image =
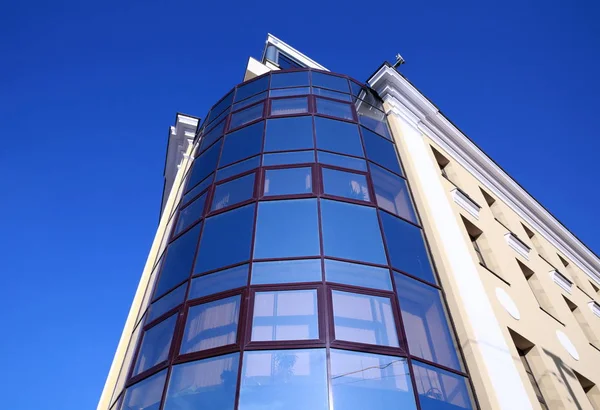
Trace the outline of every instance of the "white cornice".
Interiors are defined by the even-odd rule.
[[[500,198],[528,224],[546,238],[549,242],[573,261],[597,283],[600,284],[600,259],[569,231],[466,136],[458,129],[422,94],[407,80],[394,69],[384,64],[370,79],[369,83],[390,106],[392,111],[401,116],[440,146],[456,161],[465,168],[481,182],[483,186]]]
[[[524,243],[514,234],[511,232],[509,232],[504,235],[508,245],[519,254],[529,261],[529,256],[530,248]]]
[[[479,219],[479,212],[481,207],[476,203],[467,195],[463,191],[458,188],[454,188],[451,192],[454,202],[456,203],[464,209],[470,214],[477,219]]]
[[[573,283],[563,275],[563,274],[556,270],[553,270],[549,272],[549,273],[554,282],[564,290],[570,294],[571,293],[572,285]]]

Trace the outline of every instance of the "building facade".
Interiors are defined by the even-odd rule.
[[[98,405],[101,410],[266,409],[583,409],[600,409],[600,260],[441,114],[435,107],[390,64],[384,64],[363,84],[343,74],[334,73],[269,34],[261,61],[250,58],[244,80],[213,105],[201,125],[197,118],[179,114],[170,132],[165,171],[165,190],[159,227]]]

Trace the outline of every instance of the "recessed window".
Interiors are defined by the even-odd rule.
[[[370,201],[370,196],[366,176],[362,174],[358,174],[349,172],[326,168],[322,168],[323,185],[325,194],[362,201]]]
[[[239,295],[203,304],[192,306],[189,309],[180,350],[180,354],[185,354],[224,346],[236,343],[238,322],[240,309],[240,301],[241,297]]]
[[[325,349],[297,349],[292,350],[248,351],[244,353],[238,409],[243,410],[265,409],[314,410],[329,410],[327,379],[327,370]]]
[[[187,282],[180,286],[151,304],[148,310],[146,319],[146,323],[149,323],[183,303],[187,289]]]
[[[214,193],[211,211],[222,209],[253,198],[254,188],[255,173],[250,174],[222,184],[216,186]]]
[[[307,86],[309,85],[309,71],[301,71],[298,72],[273,73],[271,76],[271,83],[270,88],[298,87]]]
[[[135,376],[167,360],[169,353],[172,339],[178,315],[174,314],[151,328],[145,331],[138,353],[132,376]]]
[[[452,336],[439,290],[400,274],[394,274],[397,293],[409,349],[412,355],[458,370],[462,370],[457,352],[457,348]]]
[[[219,164],[220,168],[243,159],[260,153],[262,146],[262,139],[264,127],[264,122],[260,122],[226,135],[223,150]]]
[[[317,294],[316,290],[290,290],[288,291],[256,292],[254,300],[254,305],[251,341],[259,341],[306,340],[319,338],[318,321]]]
[[[251,204],[206,219],[205,226],[200,243],[194,271],[194,273],[201,273],[221,268],[248,260],[250,257],[250,248],[252,236],[252,230],[254,222],[254,215],[255,205]]]
[[[321,200],[321,208],[324,252],[328,256],[374,263],[379,264],[388,264],[385,254],[375,208],[328,200]]]
[[[153,410],[159,408],[166,380],[167,371],[166,369],[130,387],[126,390],[120,410]]]
[[[390,298],[332,290],[335,339],[366,344],[394,347],[398,347],[399,343]]]
[[[204,297],[229,290],[247,286],[249,268],[248,264],[243,265],[231,268],[194,278],[191,283],[191,286],[188,298],[190,300]]]
[[[265,141],[265,151],[282,151],[306,149],[311,149],[314,147],[312,117],[308,116],[290,118],[270,119],[267,121]]]
[[[362,127],[362,131],[365,144],[365,147],[368,159],[376,163],[397,174],[402,175],[402,172],[394,144],[382,137]]]
[[[473,404],[471,392],[466,378],[444,370],[413,360],[412,364],[419,401],[423,410],[446,409],[471,410],[475,408]]]
[[[190,189],[203,180],[215,170],[221,149],[222,140],[220,140],[194,160],[190,174],[190,176],[187,185],[186,190]]]
[[[324,164],[366,172],[367,170],[366,161],[362,159],[336,154],[326,152],[318,151],[317,154],[318,162]]]
[[[235,98],[235,102],[241,101],[247,98],[256,94],[264,91],[268,88],[269,82],[269,76],[267,75],[261,78],[244,84],[237,87]]]
[[[320,255],[317,209],[316,199],[302,199],[298,200],[272,201],[259,203],[258,216],[256,230],[256,239],[254,251],[254,259],[266,258],[293,257]]]
[[[346,93],[350,93],[348,81],[346,78],[312,71],[312,85],[315,86],[329,89]]]
[[[326,259],[325,262],[326,281],[362,287],[386,290],[391,292],[392,288],[390,273],[389,269],[359,264]]]
[[[345,103],[331,100],[328,99],[316,98],[316,111],[321,114],[329,116],[336,117],[349,120],[353,120],[353,116],[352,111],[350,104]]]
[[[193,223],[202,217],[205,205],[206,199],[207,194],[205,193],[180,211],[175,229],[173,234],[176,235],[181,232],[187,228]]]
[[[362,145],[357,125],[340,121],[319,117],[315,117],[315,128],[316,132],[317,148],[322,150],[361,157],[364,157]]]
[[[234,410],[234,406],[239,362],[239,353],[226,355],[182,364],[173,367],[170,379],[163,410],[204,409]]]
[[[371,164],[371,176],[373,181],[375,194],[378,206],[387,211],[415,223],[419,223],[408,191],[407,184],[405,180],[378,166]]]
[[[301,260],[290,260],[262,262],[254,262],[252,268],[252,275],[251,284],[278,284],[300,282],[320,282],[322,279],[321,259],[303,259]]]
[[[265,154],[263,156],[263,166],[287,165],[298,164],[311,163],[315,162],[314,151],[300,151],[279,153]]]
[[[306,97],[296,97],[294,98],[289,98],[277,99],[271,100],[271,115],[275,116],[290,115],[308,113],[308,101]]]
[[[245,172],[259,167],[260,163],[260,156],[258,155],[256,156],[221,169],[217,171],[216,178],[217,182],[231,177]]]
[[[263,192],[263,196],[268,196],[287,195],[312,193],[312,171],[310,167],[298,167],[294,168],[277,169],[265,170],[265,176]]]
[[[264,108],[264,103],[259,103],[257,104],[237,112],[233,113],[230,120],[229,129],[233,129],[241,126],[250,122],[258,119],[262,117]]]

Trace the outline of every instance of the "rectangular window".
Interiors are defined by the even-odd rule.
[[[174,314],[151,328],[145,331],[138,352],[135,365],[133,370],[132,377],[152,368],[153,367],[166,361],[168,357],[175,327],[178,315]]]
[[[293,167],[295,168],[269,169],[265,171],[263,191],[263,196],[297,195],[302,194],[310,194],[313,192],[312,173],[311,167]]]
[[[437,164],[440,170],[442,176],[453,184],[455,184],[455,179],[456,179],[449,160],[438,151],[432,147],[432,151]]]
[[[480,187],[480,190],[487,204],[490,209],[495,220],[502,224],[508,230],[508,222],[501,208],[503,206],[490,195],[482,189]]]
[[[527,354],[524,350],[517,348],[518,353],[528,378],[533,388],[537,398],[540,405],[544,410],[548,410],[548,407],[542,394],[540,389],[527,358]]]
[[[486,267],[487,267],[486,263],[477,241],[478,237],[475,237],[471,235],[469,235],[471,241],[475,252],[479,261],[480,264]]]
[[[489,245],[483,232],[461,214],[461,218],[465,227],[475,255],[477,263],[478,263],[499,278],[508,284],[508,282],[502,274],[501,270],[492,252],[491,246]]]
[[[227,208],[250,199],[254,196],[254,187],[255,173],[251,173],[251,174],[238,178],[216,186],[213,196],[211,211],[219,210],[225,208]]]
[[[590,380],[578,373],[578,372],[574,371],[575,374],[578,380],[590,403],[594,409],[600,409],[600,390],[597,385]]]
[[[579,326],[583,332],[587,339],[589,343],[595,346],[600,347],[600,342],[596,336],[594,332],[587,321],[583,313],[578,306],[565,297],[563,297],[569,309],[572,313]]]
[[[540,281],[535,273],[521,262],[517,260],[518,265],[519,265],[524,276],[537,302],[541,309],[545,311],[549,314],[556,318],[557,318],[556,312],[549,298],[544,290]]]
[[[322,174],[324,193],[327,194],[339,197],[362,201],[370,202],[370,195],[366,175],[326,168],[322,168]]]
[[[271,115],[274,116],[290,115],[308,113],[308,101],[306,97],[297,97],[295,98],[289,98],[277,99],[271,100]]]
[[[352,112],[351,105],[346,103],[320,98],[316,98],[316,109],[317,113],[329,116],[336,117],[349,120],[353,120],[353,116]]]

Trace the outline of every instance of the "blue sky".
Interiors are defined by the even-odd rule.
[[[596,252],[600,251],[596,205],[599,198],[595,149],[600,148],[596,123],[600,90],[600,34],[598,2],[506,1],[492,5],[481,2],[387,2],[381,10],[372,3],[295,2],[291,5],[266,3],[194,2],[33,2],[4,3],[0,17],[0,109],[2,192],[0,223],[3,229],[0,313],[2,320],[0,394],[3,408],[13,410],[35,409],[78,410],[95,408],[157,225],[167,133],[178,111],[203,117],[211,104],[242,79],[247,57],[260,55],[269,31],[330,69],[365,80],[382,62],[400,52],[408,61],[401,71],[466,133]]]

